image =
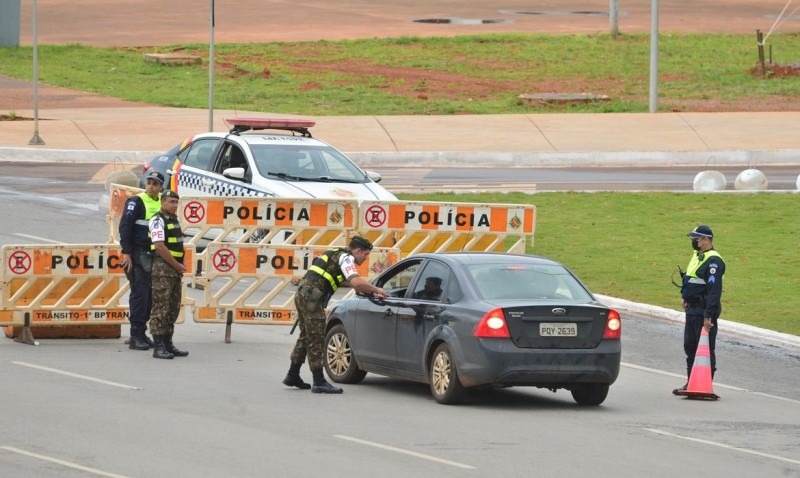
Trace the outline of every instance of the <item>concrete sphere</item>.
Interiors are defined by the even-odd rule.
[[[727,185],[727,181],[723,173],[713,170],[705,170],[707,171],[702,171],[695,176],[693,183],[693,188],[695,192],[707,192],[725,190]]]
[[[766,176],[759,170],[755,169],[748,169],[741,172],[737,177],[735,181],[735,190],[758,191],[762,191],[767,189],[768,183]]]

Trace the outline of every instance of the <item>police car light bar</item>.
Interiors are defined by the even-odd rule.
[[[224,119],[225,123],[230,127],[231,134],[237,134],[247,131],[257,131],[271,129],[291,131],[301,134],[304,136],[311,137],[311,133],[307,130],[315,125],[315,121],[299,119],[279,118],[240,118],[228,118]]]

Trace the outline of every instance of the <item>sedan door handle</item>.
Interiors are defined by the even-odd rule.
[[[212,180],[206,179],[204,179],[200,182],[206,187],[211,187],[214,183]]]
[[[431,320],[435,319],[435,315],[431,314],[423,314],[423,319],[430,320]]]

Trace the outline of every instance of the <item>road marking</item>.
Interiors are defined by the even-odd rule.
[[[106,472],[74,463],[59,459],[31,452],[8,446],[0,446],[0,449],[26,456],[61,465],[67,467],[72,468],[101,476],[113,478],[128,478],[126,476]]]
[[[12,361],[13,364],[50,372],[94,382],[106,385],[133,390],[142,390],[142,388],[118,383],[87,376],[51,368],[28,363],[24,362]]]
[[[758,395],[763,397],[800,405],[800,400],[797,400],[755,391],[739,387],[714,382],[713,386],[725,389],[730,390]],[[685,375],[673,373],[646,367],[623,362],[620,364],[625,367],[677,378],[684,380],[685,379]]]
[[[370,446],[407,455],[418,458],[464,469],[476,469],[476,467],[435,457],[428,455],[415,452],[394,447],[364,440],[342,435],[334,435],[335,438],[346,440],[364,445]]]
[[[58,244],[65,244],[65,243],[61,241],[57,241],[37,236],[30,235],[21,233],[12,233],[13,235],[29,239],[51,243]]]
[[[684,436],[679,435],[656,429],[644,428],[644,430],[654,433],[662,435],[685,440],[709,445],[745,453],[794,464],[800,464],[800,460],[796,460],[775,455],[760,452],[753,450],[733,446],[708,440]]]

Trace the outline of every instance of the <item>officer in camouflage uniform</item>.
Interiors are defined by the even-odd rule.
[[[153,358],[166,359],[187,356],[188,352],[177,349],[172,342],[175,323],[180,313],[182,286],[182,276],[188,270],[183,263],[184,258],[183,235],[177,216],[179,197],[175,191],[167,190],[161,194],[161,211],[151,219],[149,227],[154,255],[152,270],[152,308],[150,318],[150,330],[155,344]]]
[[[386,298],[387,294],[384,290],[371,284],[358,275],[356,267],[365,261],[373,247],[370,241],[360,236],[353,236],[347,248],[335,248],[314,259],[310,268],[300,283],[294,300],[298,317],[297,324],[301,331],[290,357],[290,369],[283,381],[284,384],[306,390],[310,388],[313,393],[338,394],[344,392],[341,388],[333,386],[324,379],[323,371],[325,323],[325,308],[329,300],[340,285],[345,284],[353,288],[356,292]],[[299,371],[307,357],[313,378],[313,385],[306,384],[300,376]]]

